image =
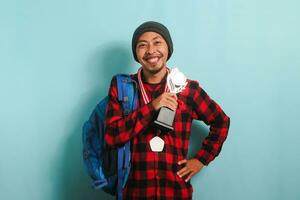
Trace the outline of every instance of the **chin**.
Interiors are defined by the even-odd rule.
[[[164,66],[162,63],[161,65],[155,66],[147,66],[145,67],[147,71],[151,73],[152,74],[156,74],[160,72],[164,67]]]

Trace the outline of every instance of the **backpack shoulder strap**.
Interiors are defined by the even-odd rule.
[[[137,108],[137,83],[129,76],[131,75],[123,74],[117,74],[116,77],[117,81],[118,95],[118,99],[121,103],[122,101],[123,113],[125,115],[127,115],[135,109]]]
[[[137,108],[137,99],[138,101],[137,94],[137,85],[135,81],[130,77],[130,75],[123,74],[119,74],[115,77],[117,78],[118,98],[119,101],[122,102],[123,112],[124,115],[129,115],[130,113],[131,112]],[[120,200],[122,199],[122,191],[127,177],[125,178],[124,179],[126,171],[130,166],[130,141],[129,141],[122,147],[118,149],[118,170],[117,195],[117,199]]]

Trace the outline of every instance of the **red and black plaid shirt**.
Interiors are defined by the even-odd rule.
[[[195,156],[199,160],[204,164],[207,165],[218,155],[227,136],[229,125],[229,117],[225,114],[217,103],[212,100],[196,81],[188,80],[188,84],[182,92],[178,94],[178,105],[173,125],[174,131],[163,132],[156,128],[153,123],[156,112],[151,103],[145,105],[141,97],[140,88],[139,89],[139,102],[138,109],[134,111],[128,116],[123,116],[121,104],[118,101],[116,79],[115,76],[112,80],[109,92],[109,99],[106,116],[106,122],[105,139],[107,143],[112,146],[123,144],[131,139],[131,150],[132,154],[131,161],[131,170],[123,194],[123,198],[131,200],[139,199],[168,199],[177,200],[192,199],[193,189],[189,180],[187,183],[184,178],[180,178],[176,173],[183,167],[177,164],[177,162],[186,158],[188,151],[189,138],[193,119],[201,120],[211,127],[209,134],[204,140],[201,148]],[[160,84],[150,84],[143,81],[145,89],[150,99],[154,99],[164,92],[166,79],[166,75]],[[162,152],[153,152],[150,148],[149,142],[153,137],[158,135],[166,142]],[[137,73],[131,76],[137,83]]]

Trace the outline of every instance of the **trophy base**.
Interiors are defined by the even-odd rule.
[[[175,115],[175,111],[172,110],[166,107],[161,107],[161,108],[158,114],[157,119],[153,122],[158,125],[160,126],[158,127],[169,130],[174,130],[173,125],[173,123]]]
[[[165,124],[156,120],[155,119],[154,123],[165,129],[169,130],[173,130],[175,129],[171,126],[167,124]]]

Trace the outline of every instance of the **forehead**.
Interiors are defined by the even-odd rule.
[[[138,42],[145,41],[149,41],[157,39],[161,39],[164,40],[162,36],[159,34],[155,32],[146,32],[144,33],[139,37]]]

